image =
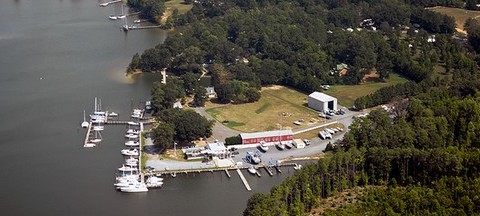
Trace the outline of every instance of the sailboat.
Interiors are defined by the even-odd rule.
[[[83,123],[82,121],[81,125],[82,128],[86,128],[90,125],[89,124],[86,120],[85,113],[85,109],[83,112]]]

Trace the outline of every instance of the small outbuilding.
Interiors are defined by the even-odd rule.
[[[308,106],[313,109],[317,110],[321,112],[327,112],[330,110],[337,110],[337,99],[333,97],[323,93],[318,92],[314,92],[309,95],[307,99],[308,103]]]

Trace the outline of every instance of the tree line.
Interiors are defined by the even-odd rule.
[[[322,84],[357,84],[361,82],[365,74],[376,68],[381,80],[389,77],[389,73],[396,72],[418,82],[429,76],[434,65],[445,60],[440,46],[447,42],[454,30],[453,18],[424,10],[400,1],[375,0],[363,1],[331,1],[327,0],[315,1],[222,1],[202,0],[194,4],[190,13],[179,15],[176,19],[186,20],[187,15],[191,21],[198,19],[167,38],[165,42],[133,58],[129,70],[139,69],[145,72],[155,72],[166,68],[169,73],[179,76],[190,72],[196,74],[210,72],[214,78],[213,85],[220,90],[221,101],[241,103],[255,101],[259,98],[258,90],[261,86],[275,84],[287,85],[306,92],[319,91]],[[346,76],[338,76],[332,68],[341,63],[348,63],[350,70]],[[411,29],[406,39],[402,33],[403,27],[412,26],[412,19],[422,26],[418,34]],[[362,20],[371,18],[378,30],[374,31],[370,28],[360,28]],[[438,33],[439,43],[427,44],[428,33]],[[413,56],[412,52],[421,54]]]

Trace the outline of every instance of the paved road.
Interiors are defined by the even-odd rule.
[[[205,108],[203,107],[194,108],[195,111],[206,118],[210,120],[214,120],[215,122],[214,126],[213,127],[213,132],[212,137],[219,140],[219,141],[223,141],[228,137],[235,136],[241,133],[241,132],[232,129],[215,120],[211,115],[207,113]]]

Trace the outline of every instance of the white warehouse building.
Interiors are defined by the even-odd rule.
[[[321,112],[325,112],[331,110],[337,110],[337,99],[331,96],[318,92],[314,92],[309,95],[307,99],[308,103],[308,106],[313,109],[317,110]]]

